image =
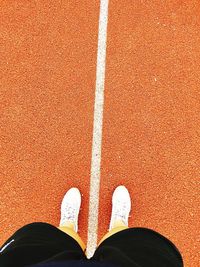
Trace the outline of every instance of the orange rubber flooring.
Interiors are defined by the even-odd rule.
[[[111,0],[109,5],[105,87],[101,171],[98,240],[107,231],[111,212],[111,195],[116,186],[123,184],[128,188],[132,198],[132,208],[129,227],[146,227],[156,230],[174,242],[183,255],[185,266],[200,267],[199,209],[200,199],[199,181],[200,177],[200,35],[200,2],[196,0],[178,0],[162,1],[158,0],[116,1]],[[89,194],[94,108],[99,15],[100,1],[89,1],[9,0],[1,1],[0,8],[0,180],[0,240],[1,244],[16,230],[25,224],[36,221],[44,221],[57,226],[60,218],[60,204],[65,192],[72,186],[78,187],[83,195],[79,222],[80,236],[87,242]]]

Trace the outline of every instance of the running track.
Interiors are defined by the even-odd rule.
[[[196,0],[178,0],[162,1],[158,0],[114,1],[110,0],[108,14],[107,42],[104,93],[102,140],[99,144],[99,148],[100,170],[92,159],[94,128],[94,109],[97,71],[98,38],[100,6],[100,1],[46,1],[15,0],[1,1],[0,10],[0,187],[0,242],[2,243],[17,229],[27,223],[41,220],[58,226],[60,215],[60,203],[65,192],[72,186],[78,187],[83,195],[79,223],[80,235],[87,244],[90,193],[91,165],[96,166],[95,170],[100,179],[98,230],[97,235],[98,241],[107,230],[111,211],[111,195],[116,186],[123,183],[129,190],[132,197],[132,209],[129,225],[135,227],[139,226],[151,228],[163,234],[173,241],[181,251],[187,267],[200,267],[199,211],[200,197],[199,187],[200,167],[200,45],[200,3]]]

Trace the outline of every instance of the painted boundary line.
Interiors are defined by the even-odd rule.
[[[90,187],[89,213],[88,224],[88,234],[87,249],[86,254],[88,258],[91,258],[93,255],[97,245],[98,218],[99,199],[100,177],[101,155],[102,132],[103,118],[104,94],[105,71],[106,55],[107,28],[108,14],[108,6],[109,0],[101,0],[100,3],[99,28],[98,39],[97,64],[96,75],[96,86],[95,97],[94,120],[92,152],[91,168]]]

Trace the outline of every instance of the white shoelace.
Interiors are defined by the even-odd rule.
[[[114,220],[119,219],[121,219],[126,225],[127,221],[127,216],[126,216],[128,212],[127,211],[127,204],[126,202],[116,201],[115,205],[116,205],[115,209],[114,210]]]
[[[64,212],[62,212],[62,217],[61,221],[63,222],[68,221],[74,222],[76,217],[75,209],[68,205],[66,205],[65,208]]]

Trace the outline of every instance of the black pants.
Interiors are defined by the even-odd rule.
[[[19,267],[33,264],[43,262],[70,260],[92,260],[112,263],[124,267],[140,266],[145,267],[153,266],[154,267],[183,267],[183,261],[180,253],[173,243],[163,236],[152,230],[144,228],[132,228],[126,229],[115,234],[104,240],[96,250],[94,255],[91,259],[87,259],[79,244],[70,236],[58,229],[52,225],[45,223],[31,223],[21,228],[8,239],[2,247],[0,255],[0,267]]]

